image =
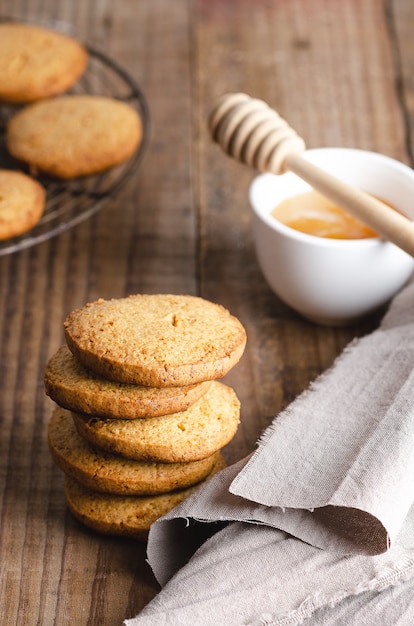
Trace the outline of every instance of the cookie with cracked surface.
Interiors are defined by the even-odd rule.
[[[67,345],[79,361],[99,375],[114,381],[157,387],[170,386],[184,386],[207,380],[221,378],[238,362],[242,355],[246,344],[246,332],[240,321],[222,306],[199,297],[187,295],[153,294],[137,294],[124,298],[108,300],[100,299],[70,313],[64,323]]]
[[[203,460],[187,463],[158,463],[133,460],[101,451],[96,449],[80,436],[74,424],[71,413],[63,408],[57,407],[53,413],[48,425],[48,443],[53,458],[57,466],[68,476],[73,478],[85,487],[101,493],[136,495],[154,495],[180,489],[188,488],[204,479],[212,470],[219,458],[219,452]]]
[[[33,228],[40,219],[44,211],[46,193],[44,187],[36,181],[22,172],[11,170],[2,169],[0,172],[0,240],[5,240],[22,234]]]
[[[100,533],[108,535],[116,535],[134,538],[138,540],[145,541],[151,526],[154,522],[188,497],[200,485],[226,466],[224,459],[221,455],[209,475],[200,483],[186,489],[154,496],[129,496],[102,494],[86,488],[72,478],[66,477],[64,489],[66,504],[76,519],[86,526]]]
[[[15,158],[28,164],[32,173],[42,172],[54,177],[69,179],[89,175],[106,170],[128,159],[139,146],[142,136],[142,122],[136,110],[124,102],[109,97],[81,94],[83,95],[66,95],[42,100],[29,105],[17,112],[9,119],[6,129],[6,144],[9,151]]]
[[[139,460],[149,460],[157,462],[176,463],[200,460],[213,454],[229,443],[236,433],[240,417],[240,403],[233,389],[217,381],[213,381],[208,391],[185,411],[165,416],[134,420],[104,419],[71,412],[79,434],[96,447],[111,453]]]
[[[67,90],[76,82],[86,69],[89,57],[88,51],[79,41],[72,37],[57,31],[32,24],[16,22],[5,22],[0,25],[0,100],[12,103],[26,103],[63,93]]]
[[[212,382],[206,381],[183,387],[167,387],[159,388],[115,382],[104,379],[85,367],[77,360],[66,346],[62,346],[48,361],[45,368],[44,382],[46,392],[57,404],[70,410],[96,416],[109,417],[119,419],[133,419],[157,416],[178,412],[187,409],[207,391]]]

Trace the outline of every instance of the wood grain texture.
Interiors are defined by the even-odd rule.
[[[0,622],[11,626],[42,625],[114,626],[138,612],[159,590],[145,560],[145,546],[135,542],[98,536],[79,525],[65,509],[62,492],[62,476],[51,460],[46,441],[47,424],[53,406],[43,391],[43,369],[47,359],[63,341],[63,321],[70,310],[98,297],[117,297],[140,292],[192,293],[221,303],[237,315],[247,329],[248,343],[243,359],[224,381],[233,386],[242,402],[242,421],[237,435],[224,451],[229,463],[251,453],[264,427],[320,373],[327,369],[348,342],[376,327],[379,314],[348,328],[331,329],[310,324],[288,309],[268,288],[259,270],[253,249],[247,191],[255,172],[225,157],[207,134],[207,118],[214,103],[223,92],[240,90],[264,99],[286,117],[310,147],[338,145],[375,150],[411,164],[414,111],[413,46],[414,8],[409,0],[340,0],[257,0],[145,0],[137,3],[124,0],[0,0],[0,15],[69,22],[78,36],[120,62],[145,91],[152,116],[151,146],[139,173],[99,214],[63,235],[26,251],[0,259]]]

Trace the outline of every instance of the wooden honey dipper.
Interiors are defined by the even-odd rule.
[[[242,93],[231,93],[221,97],[212,111],[209,120],[209,130],[214,141],[218,143],[226,154],[262,172],[280,174],[290,170],[325,196],[373,229],[383,238],[393,243],[410,255],[414,257],[414,222],[362,190],[353,187],[331,175],[300,156],[306,147],[304,141],[277,112],[268,106],[265,102]]]

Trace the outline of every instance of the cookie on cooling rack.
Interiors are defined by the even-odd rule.
[[[22,172],[12,170],[0,169],[0,240],[8,239],[21,234],[31,229],[39,220],[43,214],[45,203],[45,190],[42,185]]]
[[[208,391],[185,411],[165,416],[134,420],[103,419],[72,412],[73,419],[80,435],[92,445],[105,451],[138,460],[171,463],[197,461],[212,455],[230,442],[237,430],[240,417],[240,403],[233,389],[217,381],[213,381]]]
[[[246,332],[239,320],[222,306],[199,297],[187,295],[147,294],[137,294],[124,298],[108,300],[100,299],[70,313],[65,322],[66,341],[71,351],[85,367],[110,380],[156,387],[183,386],[223,377],[241,359],[246,343]]]
[[[101,378],[86,368],[77,360],[66,346],[62,346],[48,361],[45,368],[44,382],[47,395],[59,405],[74,411],[97,416],[124,419],[132,419],[152,417],[183,411],[201,397],[208,389],[212,382],[206,381],[182,387],[168,387],[158,388],[114,382]]]
[[[69,509],[76,518],[87,527],[103,534],[125,536],[145,541],[151,525],[158,519],[189,496],[196,488],[226,466],[223,458],[220,454],[212,470],[205,479],[196,485],[183,490],[179,490],[155,496],[133,496],[102,494],[86,488],[72,478],[66,477],[64,490],[65,494],[65,499]]]
[[[57,407],[53,413],[48,425],[48,439],[50,451],[56,464],[66,475],[75,479],[85,487],[104,493],[136,495],[155,495],[179,489],[187,488],[203,480],[212,470],[218,459],[219,452],[199,461],[187,463],[158,463],[133,460],[100,451],[93,447],[83,438],[79,435],[73,421],[71,413],[63,408]]]
[[[82,94],[61,96],[36,102],[25,107],[10,118],[6,128],[6,145],[12,156],[19,160],[28,164],[32,173],[38,172],[64,179],[69,179],[101,172],[127,160],[139,146],[142,138],[142,122],[137,111],[124,102],[109,97]]]
[[[88,62],[89,54],[83,45],[75,39],[67,35],[40,26],[16,22],[5,22],[0,24],[0,100],[11,103],[24,103],[63,93],[73,85],[84,72]]]

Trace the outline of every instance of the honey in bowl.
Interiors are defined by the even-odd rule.
[[[285,225],[298,231],[315,236],[336,239],[361,239],[378,237],[377,233],[318,192],[313,189],[300,194],[286,198],[271,211],[272,216]]]

